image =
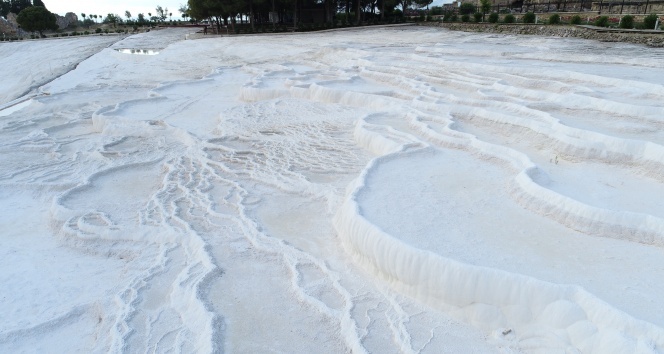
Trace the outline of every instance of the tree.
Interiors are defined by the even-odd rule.
[[[187,4],[183,4],[185,5],[181,5],[178,10],[182,15],[183,18],[185,18],[188,16],[184,16],[189,14],[189,5]]]
[[[146,21],[143,13],[139,13],[137,16],[137,24],[143,26],[144,26]]]
[[[33,6],[40,6],[46,8],[46,7],[42,0],[33,0]]]
[[[114,29],[115,28],[117,23],[121,21],[119,15],[109,13],[105,19],[102,21],[105,23],[109,23],[113,24]]]
[[[475,5],[474,5],[471,3],[462,3],[459,8],[459,13],[463,15],[466,14],[470,14],[475,12]]]
[[[125,12],[125,16],[129,22],[129,20],[130,20],[132,16],[130,12],[131,11],[126,10]]]
[[[183,6],[182,4],[178,10],[181,14],[181,17],[185,20],[187,20],[187,18],[190,18],[190,9],[188,4],[184,4]]]
[[[4,2],[6,2],[9,9],[8,13],[10,12],[16,14],[20,14],[20,12],[27,8],[32,6],[32,4],[30,0],[8,0]],[[6,16],[7,14],[3,15]]]
[[[90,28],[90,27],[93,23],[93,22],[90,18],[92,17],[92,15],[88,16],[91,17],[87,19],[86,20],[86,15],[85,13],[81,13],[81,15],[83,19],[83,26],[87,27],[85,28]]]
[[[487,13],[491,11],[491,5],[492,7],[491,0],[480,0],[480,6],[482,14],[482,21],[484,21],[484,17]]]
[[[188,0],[189,9],[191,18],[199,20],[209,18],[215,22],[219,31],[221,31],[222,19],[224,23],[228,23],[230,18],[231,29],[235,31],[235,19],[243,7],[243,3],[241,1],[227,0]]]
[[[9,0],[0,0],[0,16],[5,17],[7,16],[10,10],[10,5]]]
[[[166,10],[159,5],[158,5],[155,10],[156,10],[156,17],[162,22],[166,19],[168,11],[167,7]]]
[[[17,18],[17,21],[21,27],[25,30],[33,32],[37,31],[43,38],[43,31],[48,30],[57,30],[58,28],[55,15],[50,12],[45,8],[40,6],[31,6],[20,12]]]
[[[428,9],[429,5],[434,1],[432,0],[414,0],[414,3],[420,8],[426,7],[428,12]]]
[[[385,20],[386,16],[390,16],[394,15],[394,13],[395,7],[399,6],[402,4],[400,0],[378,0],[378,5],[380,9],[380,15],[381,21]]]

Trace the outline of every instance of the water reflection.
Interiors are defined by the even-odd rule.
[[[125,54],[147,55],[155,55],[159,54],[159,51],[158,51],[151,49],[117,49],[118,52]]]

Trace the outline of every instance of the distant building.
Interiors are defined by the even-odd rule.
[[[619,13],[622,9],[622,13],[639,14],[664,13],[664,0],[656,0],[654,1],[625,1],[624,3],[611,1],[593,1],[591,4],[592,8],[591,11],[604,14]]]
[[[442,7],[444,12],[451,12],[456,11],[459,7],[461,3],[461,1],[456,0],[455,2],[443,4]]]

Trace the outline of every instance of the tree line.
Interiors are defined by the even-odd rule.
[[[110,13],[103,17],[99,15],[81,13],[81,17],[83,18],[83,23],[85,26],[89,26],[95,23],[99,18],[104,23],[116,25],[119,24],[123,24],[137,26],[142,26],[163,23],[168,19],[172,18],[173,13],[169,11],[167,7],[165,8],[157,4],[154,14],[150,12],[146,14],[142,13],[138,13],[135,19],[133,18],[132,13],[128,10],[124,12],[125,21],[121,15]]]
[[[46,8],[42,0],[0,0],[0,16],[7,18],[6,17],[10,12],[18,15],[21,11],[29,7],[36,6],[40,6]]]
[[[322,22],[332,24],[337,20],[337,14],[343,14],[346,21],[359,24],[365,21],[384,21],[386,17],[402,12],[412,7],[423,8],[431,4],[433,0],[188,0],[187,6],[181,10],[185,16],[197,20],[211,19],[220,29],[223,24],[233,26],[244,17],[253,29],[254,24],[281,23],[287,23],[296,26],[300,23]]]
[[[47,30],[58,30],[56,15],[48,11],[42,0],[0,0],[0,15],[6,18],[9,13],[17,14],[17,22],[22,30],[33,32],[39,32],[40,36],[44,37],[43,32]],[[132,19],[132,15],[129,11],[125,11],[126,22],[119,15],[110,13],[104,18],[102,15],[81,13],[82,20],[78,23],[88,28],[92,25],[96,24],[98,19],[103,23],[115,25],[123,23],[136,26],[151,25],[157,23],[162,23],[173,15],[168,9],[158,5],[155,10],[155,14],[149,13],[147,18],[143,13],[139,13],[135,20]]]

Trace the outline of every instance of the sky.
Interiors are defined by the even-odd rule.
[[[148,13],[156,14],[155,8],[160,5],[164,8],[168,8],[168,12],[173,13],[173,19],[181,19],[180,14],[178,10],[180,6],[187,3],[187,0],[42,0],[49,11],[63,16],[68,12],[72,12],[76,14],[80,17],[81,13],[102,15],[104,17],[109,13],[120,15],[124,19],[125,11],[129,10],[133,18],[137,17],[138,13],[144,13],[146,17]]]

